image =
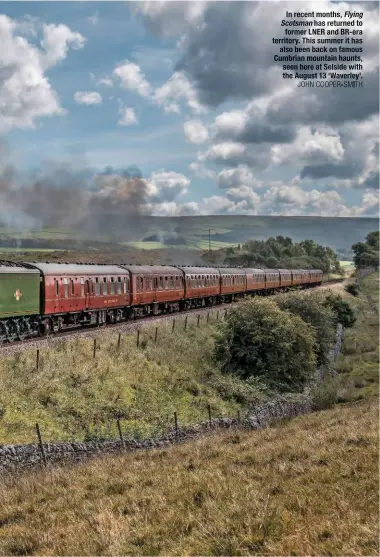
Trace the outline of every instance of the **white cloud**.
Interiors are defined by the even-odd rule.
[[[37,119],[44,116],[63,115],[65,112],[60,105],[56,91],[51,86],[48,79],[43,72],[65,58],[70,48],[77,49],[83,46],[85,39],[78,33],[72,32],[66,25],[42,25],[43,37],[40,49],[18,34],[20,30],[17,22],[4,15],[0,15],[0,133],[5,133],[14,128],[33,128]],[[35,20],[29,22],[29,26],[37,28],[39,23]]]
[[[99,86],[112,87],[113,87],[113,82],[112,78],[107,77],[99,79],[98,84]]]
[[[203,124],[200,120],[191,120],[184,123],[184,131],[186,139],[190,142],[195,144],[199,144],[205,142],[209,136],[207,128]]]
[[[119,125],[124,126],[128,126],[133,125],[138,123],[137,117],[133,108],[123,107],[121,108],[120,108],[119,112],[121,116],[118,122]]]
[[[228,142],[224,142],[212,146],[203,154],[199,156],[199,161],[227,161],[230,159],[235,159],[236,157],[240,157],[246,153],[246,146],[240,143]]]
[[[86,40],[80,33],[71,31],[66,25],[61,24],[57,25],[51,24],[43,24],[43,38],[41,41],[41,47],[44,49],[45,53],[41,55],[41,62],[44,68],[47,69],[57,64],[61,60],[65,59],[69,48],[76,50],[81,49],[84,45]]]
[[[120,86],[125,89],[133,91],[137,93],[141,96],[145,98],[150,97],[151,93],[151,86],[145,77],[138,65],[127,60],[122,64],[118,65],[113,71],[113,75],[120,79]]]
[[[243,131],[247,121],[247,117],[245,112],[240,110],[233,110],[235,111],[225,112],[217,116],[215,120],[215,124],[217,129],[217,132],[234,136],[242,132]]]
[[[156,194],[161,200],[172,201],[178,196],[186,193],[190,184],[190,180],[183,175],[183,174],[172,171],[163,171],[153,172],[149,180],[156,192]]]
[[[298,130],[296,139],[291,143],[278,145],[274,145],[271,150],[272,161],[276,164],[321,165],[331,163],[338,163],[344,158],[344,151],[338,131],[322,127],[313,132],[309,127],[303,127]]]
[[[241,165],[235,168],[229,169],[224,169],[218,174],[217,178],[217,182],[220,188],[224,189],[229,188],[238,188],[241,186],[247,186],[251,188],[258,188],[263,187],[263,183],[256,179],[250,169],[246,166]]]
[[[200,103],[195,89],[185,75],[181,72],[175,72],[165,84],[155,90],[155,100],[158,105],[163,107],[166,112],[175,112],[179,113],[181,111],[180,102],[183,100],[194,114],[201,114],[207,112],[207,108]]]
[[[193,162],[189,164],[189,168],[195,175],[196,176],[200,178],[214,178],[216,177],[216,173],[214,170],[204,167],[201,163],[197,162]]]
[[[97,92],[92,91],[92,92],[87,91],[79,92],[79,91],[74,94],[74,99],[77,104],[94,105],[98,105],[102,103],[102,99],[101,95]]]

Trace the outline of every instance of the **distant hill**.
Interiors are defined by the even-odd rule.
[[[242,216],[230,215],[175,217],[128,217],[124,215],[115,215],[112,219],[101,218],[102,226],[94,228],[96,223],[84,223],[81,230],[61,230],[49,229],[16,231],[4,228],[0,229],[0,248],[4,247],[20,249],[25,248],[73,249],[73,250],[94,248],[103,250],[109,248],[161,249],[169,245],[186,250],[199,250],[211,248],[215,249],[243,243],[250,239],[264,240],[272,236],[290,237],[295,243],[309,238],[322,245],[331,247],[338,255],[340,259],[346,260],[352,258],[351,246],[357,242],[362,241],[369,232],[378,230],[378,220],[374,218],[293,217],[277,216]]]
[[[369,232],[378,230],[378,220],[374,218],[347,218],[313,217],[257,216],[224,216],[198,216],[169,218],[163,217],[152,217],[142,220],[150,233],[160,237],[167,236],[174,237],[175,235],[186,240],[187,247],[191,249],[209,249],[209,229],[210,231],[211,248],[225,247],[235,244],[242,243],[250,239],[264,240],[272,236],[282,235],[290,237],[295,243],[309,238],[320,244],[331,247],[343,260],[352,258],[351,245],[364,239]],[[144,237],[148,236],[145,231]]]

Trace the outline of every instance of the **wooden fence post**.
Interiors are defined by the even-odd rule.
[[[39,349],[37,349],[36,358],[36,371],[40,370],[39,369],[39,361],[40,353]]]
[[[158,328],[159,327],[156,327],[155,332],[155,337],[154,341],[156,345],[157,344]]]
[[[178,435],[178,421],[177,412],[174,412],[175,429],[175,434],[177,438]]]
[[[188,329],[187,328],[187,324],[188,316],[185,317],[184,330]]]
[[[200,316],[198,313],[197,320],[197,327],[199,327],[200,320]]]
[[[120,350],[121,338],[121,333],[119,333],[118,337],[117,346],[117,350]]]
[[[237,421],[239,425],[241,422],[240,414],[240,410],[238,410],[237,413]]]
[[[40,424],[36,423],[36,429],[37,433],[38,441],[39,446],[43,461],[45,467],[47,466],[47,462],[45,453],[42,441],[41,433],[40,430],[39,425]]]
[[[207,324],[209,321],[209,311],[207,314]]]
[[[96,356],[96,352],[97,348],[96,338],[94,338],[93,349],[93,358],[97,357]]]
[[[172,329],[172,334],[174,332],[175,326],[175,317],[173,320]]]
[[[120,421],[121,420],[117,419],[117,425],[120,438],[121,442],[123,448],[125,448],[125,444],[122,432]]]
[[[216,318],[218,322],[219,318],[219,309],[217,312],[217,318]]]
[[[211,409],[211,405],[209,404],[208,404],[208,410],[209,424],[211,427],[212,423]]]
[[[136,346],[139,347],[140,341],[140,330],[138,329],[137,333],[137,337]]]

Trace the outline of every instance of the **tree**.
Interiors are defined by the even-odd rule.
[[[372,248],[378,252],[379,250],[379,231],[369,233],[366,237],[366,243]]]
[[[332,310],[335,316],[335,320],[336,324],[340,323],[347,328],[352,327],[356,320],[355,312],[350,304],[346,301],[339,295],[331,294],[325,298],[324,304]]]
[[[277,257],[272,256],[267,259],[267,263],[268,267],[274,269],[279,267],[279,261],[275,258]]]
[[[354,253],[354,262],[356,267],[378,267],[379,263],[379,231],[375,231],[368,234],[365,242],[359,242],[351,246]]]
[[[324,305],[321,297],[317,295],[301,296],[297,294],[291,294],[281,297],[276,300],[280,309],[290,312],[301,317],[304,321],[315,329],[316,337],[316,343],[315,350],[317,361],[317,365],[327,364],[329,352],[335,340],[336,328],[335,315],[330,307]]]
[[[244,379],[254,376],[263,379],[269,387],[281,391],[301,391],[314,372],[316,363],[315,350],[316,336],[315,331],[298,316],[286,311],[282,311],[274,301],[263,299],[247,299],[237,304],[227,315],[224,321],[219,325],[215,345],[215,357],[220,362],[222,371],[226,373],[233,373]]]

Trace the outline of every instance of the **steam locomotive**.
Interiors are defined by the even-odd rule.
[[[284,269],[220,268],[179,266],[158,266],[49,263],[18,263],[0,260],[0,342],[10,342],[80,326],[102,325],[108,323],[114,323],[147,315],[157,315],[233,301],[248,294],[263,295],[287,290],[291,287],[305,288],[321,285],[323,278],[322,270]]]

